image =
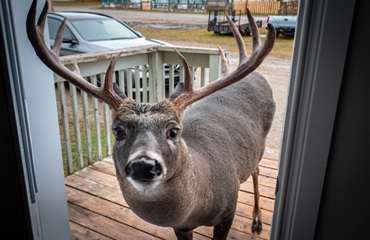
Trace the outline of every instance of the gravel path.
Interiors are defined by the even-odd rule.
[[[266,145],[271,148],[278,149],[280,148],[281,139],[283,131],[283,126],[285,115],[286,105],[287,101],[287,97],[290,75],[291,60],[272,57],[268,57],[261,65],[256,71],[257,71],[264,75],[269,82],[273,90],[274,98],[276,105],[276,111],[273,124],[268,137]]]
[[[264,61],[255,71],[259,72],[267,79],[271,86],[273,90],[273,94],[276,105],[276,112],[274,118],[273,124],[269,133],[267,140],[266,146],[275,150],[280,148],[281,139],[283,131],[283,126],[285,115],[285,110],[287,101],[287,97],[290,75],[291,59],[277,58],[278,57],[268,56]],[[229,67],[231,71],[237,68],[238,63],[239,59],[238,53],[234,52],[230,52],[229,59]],[[185,45],[180,41],[178,42],[171,42],[172,44],[177,45]],[[216,46],[208,46],[202,45],[201,47],[208,47],[213,48]]]

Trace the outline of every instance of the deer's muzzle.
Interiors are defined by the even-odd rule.
[[[149,159],[143,157],[139,159],[131,161],[126,165],[125,169],[126,177],[130,177],[134,180],[138,182],[148,182],[153,181],[153,180],[156,176],[160,176],[162,174],[163,170],[161,165],[157,160]]]

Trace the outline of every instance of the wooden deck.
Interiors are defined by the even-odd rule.
[[[69,176],[65,179],[72,239],[142,239],[176,239],[176,238],[171,228],[163,228],[148,223],[136,216],[129,208],[122,196],[115,175],[113,161],[108,159],[97,163],[92,166],[74,174]],[[229,239],[269,239],[271,225],[278,164],[276,151],[268,150],[264,156],[260,163],[260,175],[259,179],[260,187],[260,202],[263,213],[263,229],[261,235],[253,235],[251,231],[253,200],[253,191],[252,180],[250,177],[247,182],[243,183],[240,189],[236,215],[231,229],[229,235]],[[205,240],[211,238],[213,229],[209,227],[198,227],[194,233],[194,239]]]

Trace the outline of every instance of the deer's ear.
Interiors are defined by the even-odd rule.
[[[170,97],[170,99],[171,101],[177,98],[183,91],[184,87],[184,83],[180,82],[176,85],[176,86]]]
[[[123,99],[127,98],[127,97],[123,91],[121,91],[121,90],[116,82],[113,82],[113,88],[116,94]]]

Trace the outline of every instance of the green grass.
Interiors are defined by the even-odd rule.
[[[237,54],[238,50],[233,35],[224,33],[220,34],[214,34],[213,32],[209,32],[205,29],[179,30],[168,29],[164,30],[153,29],[143,28],[135,28],[140,32],[147,37],[158,39],[175,45],[192,46],[206,47],[217,48],[217,45],[220,45],[223,49],[227,49],[229,52]],[[294,39],[293,37],[281,36],[276,39],[275,45],[271,53],[271,56],[283,58],[291,58]],[[249,54],[251,51],[252,41],[251,37],[247,36],[243,36],[244,41],[246,45],[247,51]],[[267,30],[260,28],[261,35],[265,35]],[[260,41],[264,41],[263,37]]]
[[[100,132],[101,136],[100,137],[102,149],[102,155],[99,157],[97,152],[96,141],[97,143],[96,133],[92,126],[90,126],[92,146],[92,161],[93,163],[99,160],[101,160],[100,157],[104,157],[107,156],[106,142],[106,138],[104,133],[104,129],[102,127]],[[76,148],[76,144],[77,144],[72,120],[69,123],[69,130],[71,147],[73,163],[73,172],[79,170],[79,166],[77,161],[78,155]],[[86,136],[83,125],[84,126],[82,122],[80,122],[80,133],[81,137],[82,153],[84,161],[84,166],[89,166],[88,161],[87,140]],[[62,127],[61,120],[59,120],[60,134],[61,134],[62,152],[64,171],[64,175],[68,177],[68,170],[66,146],[64,143],[64,135]],[[114,137],[110,132],[111,146],[113,146],[114,142]]]

